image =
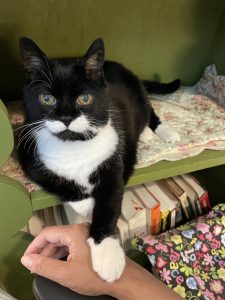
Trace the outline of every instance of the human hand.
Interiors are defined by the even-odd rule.
[[[22,264],[32,272],[54,281],[68,288],[81,294],[95,296],[104,294],[109,295],[121,300],[133,300],[140,299],[144,300],[155,299],[162,300],[166,299],[175,300],[181,300],[180,296],[177,295],[165,285],[155,278],[148,272],[136,263],[126,258],[126,263],[124,271],[121,277],[117,280],[111,283],[106,282],[99,277],[92,267],[90,247],[87,242],[89,235],[89,228],[88,224],[77,224],[75,225],[68,225],[47,227],[36,237],[28,247],[21,259]],[[58,260],[67,255],[67,261]]]
[[[87,239],[89,236],[89,228],[88,224],[55,226],[45,228],[32,242],[28,247],[21,259],[22,264],[32,272],[54,281],[76,292],[87,295],[97,295],[109,293],[107,288],[108,284],[95,273],[92,267],[90,249],[87,243]],[[58,260],[67,255],[67,261]]]

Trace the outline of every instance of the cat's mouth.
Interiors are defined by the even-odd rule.
[[[58,133],[54,133],[53,135],[64,141],[68,141],[66,140],[73,141],[86,141],[92,139],[96,136],[96,134],[89,130],[85,130],[84,132],[80,133],[74,132],[68,129],[67,129],[63,131]]]

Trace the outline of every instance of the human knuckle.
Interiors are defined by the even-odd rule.
[[[46,226],[42,231],[42,233],[44,233],[48,232],[51,228],[51,226]]]
[[[43,273],[44,262],[44,258],[42,257],[37,257],[39,258],[35,259],[35,263],[33,263],[32,268],[32,273],[41,274]]]

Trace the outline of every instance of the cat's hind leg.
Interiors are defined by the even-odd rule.
[[[153,108],[151,108],[150,117],[149,127],[153,130],[155,134],[159,136],[163,141],[167,142],[172,143],[176,142],[180,140],[180,134],[174,129],[165,122],[161,122],[161,121],[154,111]]]

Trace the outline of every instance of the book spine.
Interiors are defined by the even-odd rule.
[[[211,207],[209,200],[208,192],[206,191],[199,200],[202,210],[203,214],[204,213],[210,212],[208,211],[212,208]]]
[[[135,216],[129,219],[128,223],[129,227],[129,231],[130,239],[137,237],[142,237],[142,238],[148,235],[149,233],[149,229],[147,218],[147,214],[149,217],[149,211],[148,209],[142,209],[142,210],[138,212]],[[148,216],[148,220],[149,218]]]
[[[176,224],[176,209],[175,209],[171,211],[171,215],[170,218],[171,216],[170,228],[174,228]]]
[[[152,208],[150,208],[146,205],[145,200],[145,195],[143,193],[143,189],[147,190],[146,189],[144,186],[138,186],[138,189],[136,188],[133,189],[133,191],[135,195],[138,199],[143,205],[144,208],[145,206],[146,216],[146,224],[148,233],[151,233],[152,229],[153,222],[152,215]]]
[[[188,220],[191,218],[190,213],[190,209],[189,204],[187,199],[186,194],[185,194],[181,196],[179,200],[180,200],[181,205],[186,218]]]
[[[150,233],[153,234],[158,234],[160,232],[161,228],[161,219],[160,206],[160,202],[154,194],[148,187],[149,186],[144,185],[145,190],[154,198],[157,204],[155,204],[155,206],[151,208],[151,218]],[[141,199],[144,204],[145,206],[145,202],[144,199]]]
[[[161,231],[165,231],[167,228],[168,222],[169,224],[168,220],[170,216],[170,210],[168,209],[163,212],[161,212]]]
[[[128,250],[130,245],[130,239],[128,223],[123,219],[120,217],[118,220],[117,225],[117,229],[120,239],[122,246],[124,250]]]
[[[190,203],[193,217],[194,218],[198,216],[198,210],[197,203],[198,199],[197,198],[193,199],[188,198],[189,202]]]
[[[160,210],[160,206],[158,202],[158,205],[156,207],[152,208],[151,213],[152,211],[151,218],[151,222],[150,233],[153,234],[158,234],[160,232],[161,224]]]
[[[202,209],[200,202],[200,201],[199,197],[196,202],[197,207],[199,215],[202,215],[203,212]]]
[[[183,219],[182,214],[181,204],[179,200],[178,199],[176,206],[176,216],[175,221],[176,225],[179,224],[182,220]]]

